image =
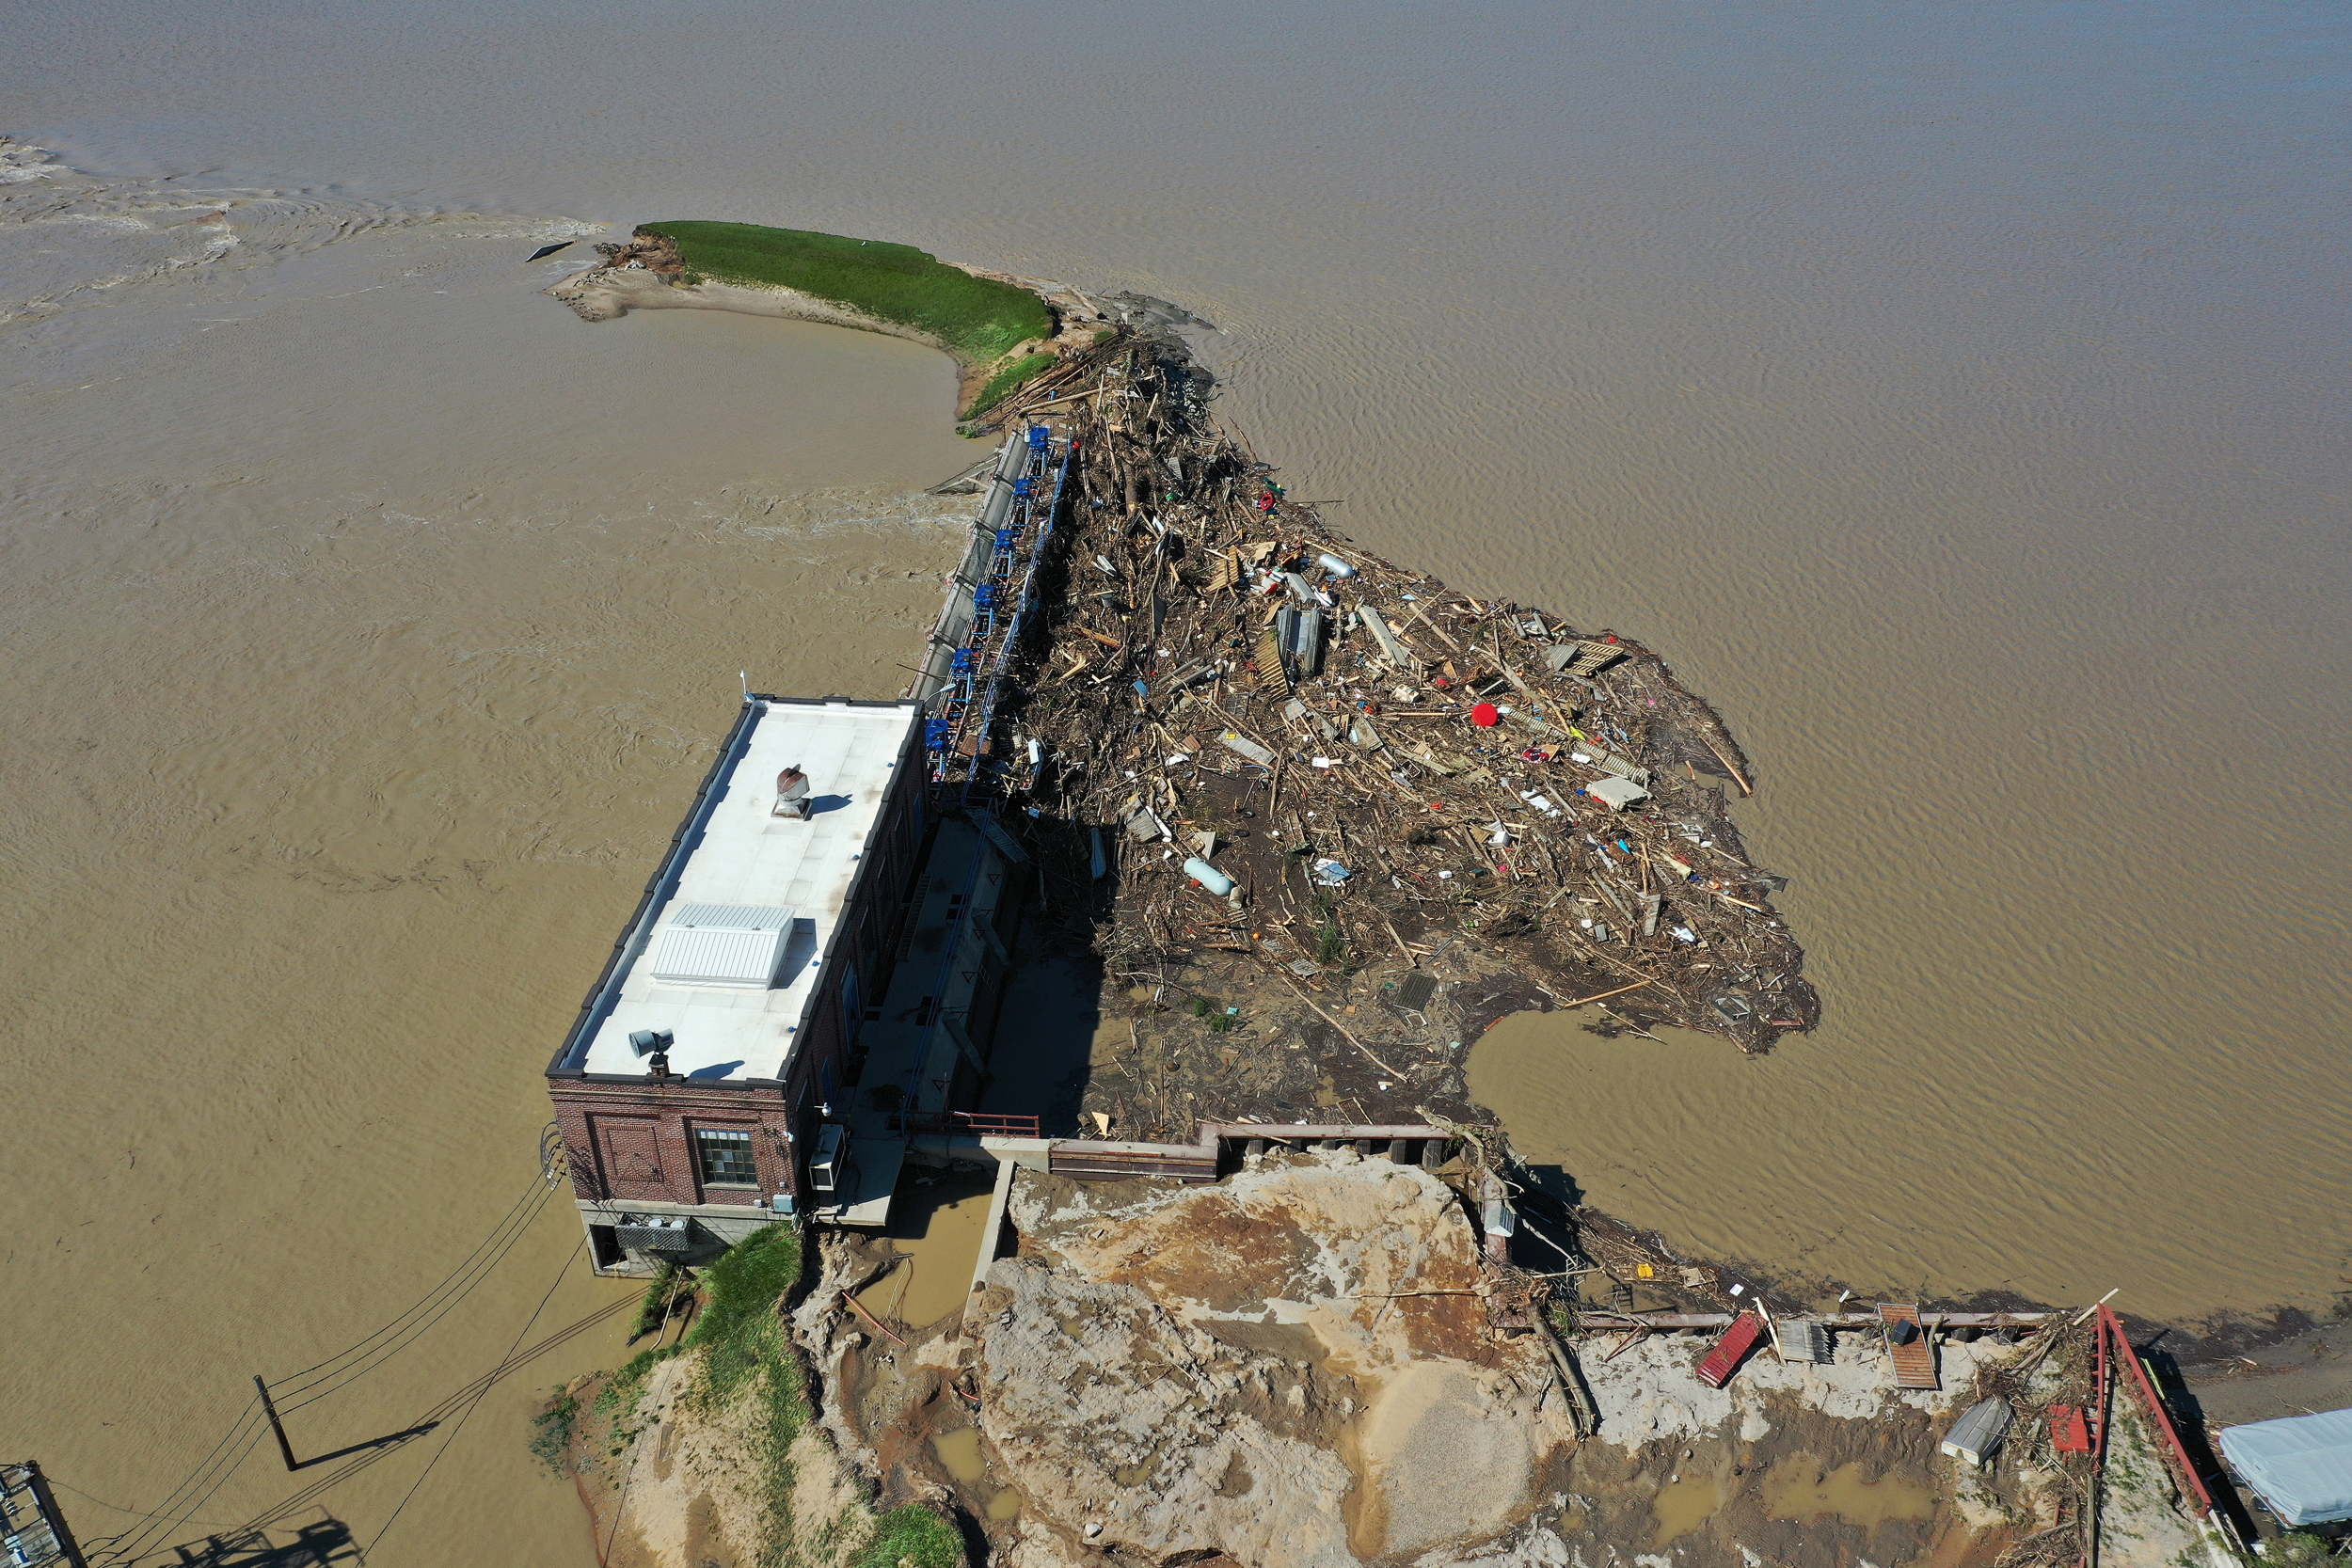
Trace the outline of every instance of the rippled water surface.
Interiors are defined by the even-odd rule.
[[[2352,1285],[2345,1090],[2346,356],[2344,6],[1613,6],[786,9],[706,3],[169,7],[126,0],[19,14],[1,59],[0,357],[0,914],[15,1206],[0,1299],[23,1326],[0,1436],[57,1472],[85,1536],[139,1527],[236,1418],[256,1370],[278,1378],[346,1345],[435,1285],[526,1189],[545,1101],[537,1074],[674,823],[739,685],[884,695],[934,599],[954,515],[918,492],[962,463],[947,365],[913,345],[800,325],[667,311],[589,327],[537,293],[580,249],[526,266],[538,245],[653,217],[736,217],[874,235],[1035,275],[1167,294],[1219,323],[1226,415],[1366,545],[1458,583],[1641,635],[1725,713],[1759,769],[1741,820],[1809,949],[1826,1027],[1757,1062],[1689,1041],[1600,1040],[1558,1017],[1508,1022],[1477,1046],[1471,1078],[1532,1154],[1562,1160],[1603,1206],[1696,1245],[1875,1284],[2117,1299],[2151,1315],[2326,1301]],[[416,1485],[376,1563],[593,1561],[576,1500],[523,1451],[532,1393],[616,1354],[618,1329],[597,1324],[314,1502],[369,1543]],[[397,1430],[494,1364],[617,1298],[567,1262],[578,1227],[555,1206],[433,1336],[292,1423],[310,1453]],[[230,1527],[300,1488],[262,1446],[192,1512]]]

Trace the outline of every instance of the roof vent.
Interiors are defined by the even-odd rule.
[[[795,917],[790,908],[705,905],[681,906],[671,918],[651,969],[655,981],[667,984],[766,989],[772,986],[782,967]]]

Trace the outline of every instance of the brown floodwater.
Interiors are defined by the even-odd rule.
[[[1214,319],[1225,416],[1368,546],[1460,584],[1641,635],[1725,714],[1759,772],[1740,819],[1809,951],[1825,1027],[1759,1061],[1692,1040],[1600,1040],[1564,1018],[1513,1020],[1475,1045],[1470,1077],[1532,1157],[1561,1162],[1597,1202],[1697,1248],[1950,1294],[1992,1287],[2165,1314],[2327,1302],[2352,1284],[2352,1107],[2344,1092],[2347,530],[2346,154],[2329,116],[2350,45],[2327,18],[2288,5],[1915,10],[1868,6],[1100,8],[1076,21],[976,8],[776,17],[715,0],[643,15],[591,4],[173,7],[110,0],[15,17],[0,64],[1,130],[56,152],[0,154],[0,915],[12,1212],[0,1300],[15,1328],[0,1448],[45,1461],[87,1537],[190,1516],[158,1540],[236,1523],[310,1485],[256,1447],[198,1507],[166,1502],[247,1404],[252,1372],[283,1377],[363,1338],[455,1269],[532,1180],[546,1060],[674,824],[740,687],[886,695],[935,600],[955,515],[918,493],[962,464],[947,365],[910,344],[793,324],[668,312],[589,327],[537,293],[581,248],[526,266],[537,245],[654,216],[735,217],[874,235],[1093,288],[1141,287]],[[619,1324],[598,1323],[306,1506],[350,1528],[378,1563],[593,1561],[576,1501],[525,1452],[532,1392],[621,1354]],[[292,1420],[307,1453],[397,1431],[495,1363],[623,1294],[584,1275],[559,1196],[494,1274],[412,1348]]]

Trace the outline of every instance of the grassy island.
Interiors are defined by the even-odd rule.
[[[637,234],[668,239],[687,272],[686,281],[715,280],[790,288],[936,339],[968,366],[990,365],[1025,341],[1050,337],[1056,328],[1050,310],[1036,294],[1011,284],[977,277],[909,245],[748,224],[708,221],[676,221],[641,224]]]

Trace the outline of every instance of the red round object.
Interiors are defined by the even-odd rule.
[[[1482,727],[1492,727],[1499,723],[1500,716],[1499,710],[1493,704],[1480,703],[1473,707],[1471,714],[1474,723]]]

